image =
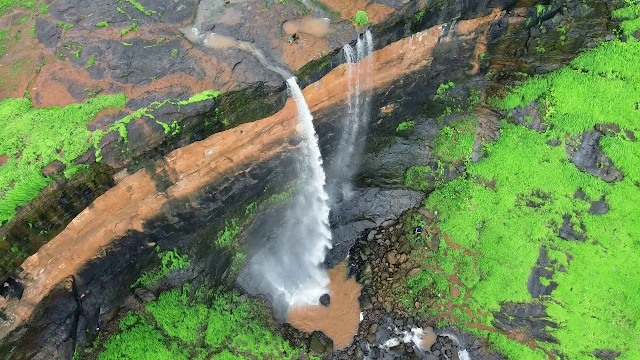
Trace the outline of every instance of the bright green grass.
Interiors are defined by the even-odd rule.
[[[624,34],[629,35],[635,31],[640,29],[640,3],[638,3],[634,0],[625,0],[626,6],[622,8],[612,11],[612,18],[621,18],[626,19],[619,25]]]
[[[32,9],[36,6],[36,1],[30,0],[0,0],[0,17],[11,12],[11,11],[17,7],[23,7],[28,9]]]
[[[24,205],[37,196],[50,180],[41,174],[41,169],[56,159],[67,165],[68,175],[77,167],[73,161],[83,154],[91,145],[92,134],[86,127],[96,116],[99,111],[110,108],[122,108],[126,100],[123,94],[97,97],[82,104],[74,104],[64,107],[34,108],[28,99],[6,99],[0,103],[0,137],[0,155],[9,155],[9,162],[0,168],[0,225],[13,217],[18,206]]]
[[[640,273],[636,261],[640,256],[640,219],[637,215],[637,205],[640,201],[640,142],[631,140],[623,133],[601,139],[602,149],[626,176],[622,182],[610,184],[579,170],[570,162],[563,146],[552,147],[546,144],[549,138],[565,140],[565,134],[576,135],[603,123],[613,123],[640,136],[640,111],[635,110],[634,102],[640,99],[640,63],[634,60],[640,50],[640,43],[632,39],[625,43],[618,40],[606,43],[580,56],[568,66],[552,74],[532,79],[505,97],[503,108],[510,109],[538,100],[546,121],[553,129],[542,134],[518,125],[503,123],[499,141],[486,145],[489,156],[477,163],[467,165],[467,175],[450,182],[430,195],[425,205],[439,214],[439,227],[454,242],[479,255],[474,257],[449,248],[453,262],[437,254],[439,270],[446,274],[458,263],[457,273],[471,298],[465,301],[486,325],[491,325],[491,311],[498,311],[503,302],[532,302],[526,286],[531,269],[535,264],[541,245],[548,249],[549,257],[567,268],[566,272],[556,272],[553,279],[559,284],[549,299],[542,300],[547,307],[550,320],[560,325],[559,329],[547,329],[560,340],[560,344],[540,343],[547,350],[557,350],[572,359],[592,359],[591,353],[598,348],[622,351],[621,360],[640,359]],[[490,341],[511,359],[540,359],[546,356],[499,335],[490,335]],[[587,242],[565,241],[557,236],[563,215],[570,215],[576,223],[582,222],[586,228]],[[611,211],[601,216],[588,214],[589,203],[573,197],[580,188],[591,201],[605,195]],[[495,189],[487,187],[483,181],[495,181]],[[441,242],[440,253],[447,243]]]
[[[213,295],[212,305],[208,307],[189,297],[189,285],[185,284],[183,290],[175,289],[162,293],[157,300],[147,304],[145,312],[138,314],[131,313],[121,321],[121,332],[111,335],[105,345],[105,350],[98,356],[98,360],[133,359],[221,359],[291,359],[296,358],[300,349],[291,347],[287,341],[273,331],[269,310],[259,301],[250,299],[240,304],[237,293],[218,293]]]
[[[202,335],[201,330],[204,326],[207,318],[208,310],[206,306],[198,303],[190,304],[187,293],[187,287],[185,291],[175,290],[162,293],[157,301],[151,302],[146,306],[146,310],[152,314],[161,328],[164,329],[169,336],[178,338],[184,342],[189,343],[195,343]]]
[[[635,110],[635,103],[640,97],[640,62],[636,61],[640,53],[640,42],[634,39],[624,42],[617,40],[604,43],[595,49],[581,55],[568,66],[549,76],[534,78],[512,92],[504,101],[504,108],[509,109],[525,105],[534,100],[539,99],[546,113],[545,120],[553,119],[554,130],[547,134],[560,139],[564,134],[577,135],[597,124],[614,122],[625,129],[632,130],[638,125],[638,114]]]
[[[5,166],[0,167],[0,226],[14,217],[19,206],[25,205],[35,198],[52,180],[42,175],[40,170],[53,161],[58,160],[65,164],[67,168],[64,175],[68,177],[74,174],[80,167],[73,162],[93,146],[97,149],[96,153],[97,161],[101,160],[100,140],[109,132],[116,130],[127,143],[127,126],[132,120],[145,116],[154,119],[153,112],[168,103],[177,106],[179,112],[182,106],[202,101],[217,98],[220,93],[215,91],[205,91],[183,101],[170,99],[160,102],[155,102],[117,121],[105,130],[99,129],[91,133],[85,126],[95,119],[99,111],[111,108],[123,108],[126,102],[125,94],[95,97],[82,104],[74,104],[64,107],[34,108],[28,98],[6,99],[0,103],[0,148],[0,155],[9,155],[10,159]],[[167,128],[173,131],[172,135],[179,133],[178,123],[167,124],[156,121],[168,133]]]
[[[369,19],[368,14],[367,12],[362,10],[358,10],[356,14],[353,18],[354,23],[359,26],[365,26],[369,24]]]
[[[134,288],[140,285],[147,287],[152,285],[164,278],[170,273],[182,269],[190,268],[190,262],[187,255],[179,255],[175,249],[159,253],[157,254],[161,261],[161,267],[144,273],[141,276],[131,287]]]

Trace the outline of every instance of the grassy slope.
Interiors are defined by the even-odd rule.
[[[558,329],[548,329],[561,343],[538,343],[540,348],[559,351],[573,359],[590,359],[595,349],[611,349],[623,352],[619,359],[640,359],[640,279],[640,268],[634,263],[640,256],[640,220],[637,216],[637,205],[640,201],[640,142],[628,138],[622,130],[619,134],[604,137],[600,142],[603,150],[626,176],[622,182],[610,184],[577,169],[569,160],[563,145],[553,147],[546,144],[551,138],[569,142],[570,137],[591,129],[597,124],[614,123],[640,137],[640,111],[635,110],[635,103],[640,97],[640,43],[632,38],[626,42],[614,40],[582,55],[562,70],[546,76],[533,79],[516,89],[504,99],[502,106],[507,109],[525,106],[536,99],[552,129],[542,133],[504,122],[499,141],[486,146],[490,155],[478,163],[468,164],[466,175],[445,185],[430,195],[425,207],[438,212],[439,227],[454,242],[476,255],[472,257],[465,252],[451,249],[444,240],[436,257],[440,270],[434,276],[454,275],[464,284],[465,306],[473,310],[475,319],[454,308],[453,317],[466,324],[482,323],[491,326],[492,311],[498,311],[502,302],[533,302],[526,286],[531,269],[535,265],[540,246],[547,248],[556,269],[562,264],[567,272],[556,271],[552,281],[560,284],[549,298],[542,299],[551,320],[561,325]],[[488,334],[492,342],[512,359],[540,359],[546,356],[539,350],[533,350],[499,334]],[[585,224],[587,239],[586,243],[565,241],[557,236],[563,215],[571,215],[573,222]],[[600,216],[587,213],[590,203],[573,197],[579,188],[593,201],[605,196],[611,211]],[[437,147],[448,161],[460,160],[459,150],[446,152],[452,146],[441,142]],[[421,288],[410,281],[407,287],[419,294]],[[471,150],[471,142],[463,141],[467,149],[467,160]],[[485,184],[495,180],[495,189]],[[446,131],[440,138],[452,138]],[[479,334],[488,335],[485,331],[474,330]],[[439,311],[453,311],[442,306]]]

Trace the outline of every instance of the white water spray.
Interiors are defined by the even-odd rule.
[[[295,78],[288,72],[269,63],[262,52],[252,44],[229,37],[213,33],[202,34],[196,27],[181,29],[190,41],[215,49],[237,48],[253,54],[259,62],[267,68],[279,74],[285,79],[298,110],[298,129],[302,138],[301,150],[296,165],[300,186],[291,200],[276,218],[269,219],[265,224],[263,237],[256,249],[252,249],[249,259],[238,279],[239,285],[252,295],[269,294],[272,298],[276,316],[283,320],[290,308],[305,305],[317,305],[321,296],[326,293],[329,279],[325,270],[321,268],[327,250],[331,248],[331,232],[329,226],[329,216],[328,195],[324,188],[325,184],[325,174],[317,136],[312,122],[313,118]]]
[[[268,294],[272,296],[276,313],[279,318],[283,319],[289,309],[303,305],[317,305],[322,294],[326,293],[329,280],[325,270],[321,268],[327,250],[331,248],[331,233],[328,221],[329,215],[328,196],[324,188],[325,178],[317,136],[312,121],[312,116],[295,78],[291,77],[286,80],[287,84],[298,109],[298,129],[302,138],[301,148],[297,163],[298,178],[301,185],[294,197],[288,204],[278,224],[272,228],[271,238],[257,253],[252,255],[238,281],[241,286],[251,294]]]
[[[347,65],[347,76],[349,85],[347,114],[343,118],[342,133],[330,170],[333,179],[330,188],[331,198],[335,201],[350,199],[350,184],[353,176],[359,165],[359,160],[366,133],[366,128],[370,118],[371,94],[373,71],[373,59],[371,54],[373,50],[373,42],[372,35],[368,29],[363,35],[358,37],[355,49],[348,44],[343,45],[343,51]]]

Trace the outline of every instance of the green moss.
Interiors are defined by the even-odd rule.
[[[129,32],[138,30],[138,26],[137,23],[133,23],[130,27],[130,28],[122,30],[121,32],[121,36],[123,36],[129,33]]]
[[[146,15],[149,16],[156,13],[156,11],[151,10],[147,10],[144,6],[137,1],[135,0],[125,0],[128,2],[135,8]]]
[[[185,269],[190,267],[190,262],[187,255],[179,255],[175,248],[172,252],[171,250],[157,254],[161,261],[161,267],[157,269],[144,273],[135,283],[131,285],[131,289],[139,286],[143,286],[147,287],[152,285],[164,278],[170,273],[181,269]]]
[[[0,0],[0,17],[11,12],[17,8],[34,9],[38,2],[33,0]]]
[[[145,311],[138,314],[130,313],[120,321],[120,332],[112,335],[105,344],[105,350],[98,356],[98,360],[133,359],[235,359],[248,360],[253,358],[266,359],[295,359],[301,349],[294,348],[279,335],[275,334],[269,311],[261,302],[251,299],[240,303],[238,293],[214,293],[209,307],[189,296],[190,285],[186,283],[182,290],[176,289],[162,293],[157,300],[148,304]]]
[[[177,58],[179,54],[179,50],[177,49],[172,49],[172,57]]]
[[[292,197],[294,192],[296,188],[295,184],[290,184],[285,191],[271,195],[270,197],[266,199],[265,203],[269,204],[278,203],[282,203],[288,201]]]
[[[369,23],[369,19],[368,14],[367,12],[362,10],[358,10],[356,14],[353,18],[354,23],[359,26],[364,27],[362,26],[367,26]]]
[[[74,28],[74,25],[72,24],[67,24],[61,21],[60,20],[57,24],[57,26],[62,28],[63,32],[62,33],[63,38],[64,36],[65,35],[67,30]]]
[[[469,118],[452,123],[452,125],[444,127],[439,133],[435,141],[433,152],[441,160],[448,163],[467,163],[470,159],[475,141],[475,133],[477,122],[475,118]]]
[[[625,0],[626,6],[622,8],[612,11],[612,18],[619,18],[626,19],[619,25],[624,34],[629,35],[634,32],[640,29],[640,4],[633,0]]]
[[[396,132],[401,132],[412,129],[415,127],[415,123],[414,121],[409,119],[409,120],[403,122],[398,125],[396,129]]]
[[[94,65],[95,61],[95,57],[91,57],[87,62],[85,66],[85,68],[89,69],[90,68]]]
[[[158,300],[150,303],[146,306],[146,310],[153,315],[157,323],[169,336],[178,338],[184,342],[194,344],[202,335],[201,328],[205,325],[209,311],[205,305],[198,303],[191,304],[188,298],[188,283],[182,291],[175,289],[161,294]]]
[[[96,27],[107,27],[109,26],[108,22],[105,21],[95,24]]]
[[[111,336],[108,341],[104,344],[104,351],[98,356],[97,360],[120,360],[125,359],[148,360],[188,360],[188,357],[178,351],[167,346],[167,340],[163,334],[156,328],[143,319],[130,315],[121,321],[121,328],[122,332]]]
[[[541,247],[548,249],[549,257],[566,268],[566,272],[556,271],[552,280],[559,284],[549,298],[542,299],[551,321],[559,324],[558,328],[547,329],[560,343],[537,343],[548,351],[557,351],[570,358],[594,358],[590,354],[597,349],[615,349],[623,352],[619,359],[640,359],[640,292],[640,270],[632,259],[640,258],[640,222],[635,214],[640,198],[640,169],[640,143],[623,132],[605,135],[600,142],[603,151],[624,174],[624,180],[610,184],[578,169],[569,160],[564,146],[553,147],[547,144],[549,138],[565,141],[600,124],[612,122],[635,136],[639,133],[635,103],[640,97],[640,65],[637,61],[640,43],[632,38],[625,42],[614,40],[581,55],[568,66],[551,74],[531,79],[511,92],[500,105],[507,110],[528,105],[532,101],[537,101],[550,130],[541,133],[503,121],[499,141],[485,145],[489,156],[476,163],[466,163],[466,176],[447,183],[432,193],[425,204],[435,214],[440,230],[463,249],[453,250],[441,242],[436,262],[444,273],[459,276],[469,298],[465,303],[471,306],[482,323],[490,326],[493,313],[505,302],[526,303],[533,301],[527,289],[527,282]],[[490,341],[510,359],[544,359],[542,350],[533,350],[499,334],[488,333]],[[587,242],[567,241],[559,238],[558,233],[566,214],[586,228]],[[589,202],[573,197],[577,190],[582,190],[590,201],[597,200],[604,196],[611,210],[603,215],[588,214]],[[457,151],[445,142],[435,147],[445,151],[438,155],[451,159],[464,159],[468,151]],[[462,318],[461,322],[476,322]]]
[[[10,220],[15,214],[17,207],[24,205],[36,197],[39,193],[51,180],[42,175],[41,169],[55,160],[62,161],[69,170],[77,166],[74,161],[88,150],[91,143],[92,133],[86,129],[86,125],[93,120],[100,110],[123,107],[126,100],[124,95],[112,95],[94,98],[82,104],[74,104],[64,107],[34,108],[28,99],[6,99],[0,103],[0,118],[2,123],[11,122],[12,126],[0,126],[0,154],[9,156],[8,163],[0,168],[0,224]]]
[[[220,92],[208,90],[195,95],[186,100],[179,100],[169,99],[162,102],[153,102],[146,107],[137,110],[133,113],[117,121],[109,127],[106,131],[98,130],[94,132],[93,144],[96,149],[96,156],[98,163],[101,159],[99,145],[102,138],[109,132],[113,132],[117,131],[120,135],[125,143],[128,142],[127,137],[128,137],[127,126],[132,120],[143,117],[147,117],[155,120],[153,113],[154,111],[159,109],[167,104],[171,104],[177,106],[178,113],[181,107],[194,103],[214,99],[220,95]],[[174,121],[174,123],[161,125],[165,131],[166,134],[173,129],[175,134],[180,131],[179,124]],[[156,123],[161,124],[157,120]]]
[[[233,219],[227,223],[224,230],[219,233],[216,242],[219,245],[224,246],[228,246],[232,245],[233,241],[240,231],[241,229],[237,224],[237,219]]]

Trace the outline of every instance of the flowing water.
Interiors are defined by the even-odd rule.
[[[351,192],[351,181],[358,168],[371,111],[371,91],[362,89],[370,89],[373,76],[373,57],[369,56],[373,51],[373,42],[372,35],[368,29],[364,34],[358,37],[355,49],[348,44],[343,45],[343,51],[347,65],[347,73],[349,86],[347,114],[343,117],[342,134],[329,171],[332,178],[329,187],[329,193],[333,203],[349,200]]]
[[[298,178],[301,184],[293,198],[286,206],[282,218],[278,219],[279,223],[271,228],[271,233],[258,251],[251,255],[238,281],[241,287],[251,294],[268,294],[272,297],[277,316],[282,319],[290,308],[319,304],[319,297],[328,291],[329,277],[321,265],[324,260],[326,252],[331,246],[331,233],[328,222],[329,213],[328,196],[324,189],[325,177],[316,133],[313,126],[311,114],[295,78],[291,77],[286,81],[298,109],[298,129],[303,140],[297,164]]]
[[[215,49],[237,48],[253,54],[263,66],[279,74],[285,79],[298,111],[298,132],[302,139],[296,168],[299,185],[291,200],[284,205],[278,216],[267,218],[262,227],[258,241],[249,250],[248,260],[238,279],[238,284],[248,293],[254,295],[267,294],[271,296],[276,317],[287,321],[303,331],[321,330],[332,338],[336,347],[349,346],[357,330],[361,317],[358,299],[361,287],[352,279],[347,279],[347,266],[341,265],[327,272],[322,266],[326,253],[331,247],[332,234],[329,225],[329,196],[325,189],[325,172],[311,113],[295,78],[288,72],[269,63],[261,51],[250,43],[214,33],[201,34],[196,27],[181,29],[189,41]],[[355,51],[347,44],[344,49],[347,57],[350,89],[348,115],[343,125],[345,129],[344,135],[340,142],[337,161],[332,165],[347,168],[340,171],[336,183],[340,186],[349,183],[358,165],[352,163],[359,158],[359,152],[364,139],[361,133],[365,131],[369,116],[370,95],[360,93],[361,83],[371,81],[371,54],[373,45],[371,35],[368,30],[363,36],[358,38]],[[310,32],[327,29],[327,20],[312,23]],[[330,294],[331,304],[326,307],[319,304],[322,294]],[[298,27],[310,24],[290,23],[287,27]]]

